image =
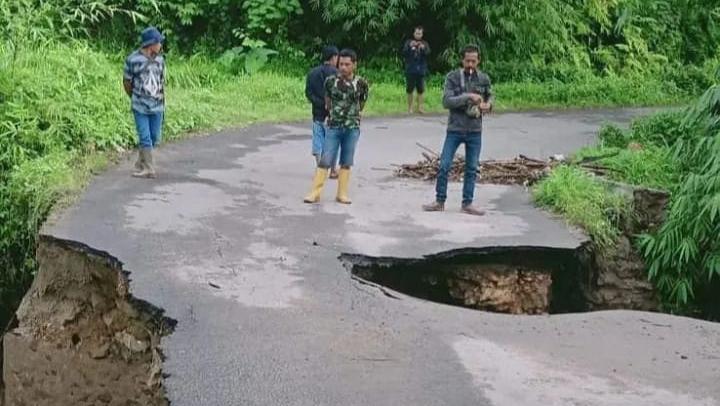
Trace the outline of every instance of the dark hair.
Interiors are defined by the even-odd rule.
[[[424,31],[424,27],[422,25],[418,25],[416,26],[415,26],[414,30],[417,30]]]
[[[480,51],[478,46],[471,44],[466,46],[462,49],[461,54],[462,58],[466,58],[464,57],[469,53],[476,53],[480,56]]]
[[[333,46],[327,46],[323,48],[322,53],[322,61],[325,62],[329,61],[332,57],[337,56],[339,52],[337,47]]]
[[[345,57],[346,58],[350,58],[352,62],[356,62],[357,60],[357,55],[355,51],[351,49],[347,48],[346,48],[341,51],[340,50],[339,57],[341,58]]]

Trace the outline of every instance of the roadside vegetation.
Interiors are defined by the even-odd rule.
[[[720,87],[713,85],[699,99],[683,110],[660,113],[636,120],[627,131],[611,126],[601,129],[598,146],[584,149],[575,155],[572,163],[558,168],[534,188],[534,198],[539,204],[561,213],[568,221],[585,229],[602,250],[611,246],[620,232],[620,222],[630,208],[621,204],[623,198],[611,191],[607,184],[576,164],[593,157],[601,157],[594,162],[607,170],[608,178],[627,184],[670,191],[671,199],[667,220],[657,232],[635,236],[636,246],[648,265],[648,277],[655,283],[666,311],[720,320],[720,200]]]
[[[485,70],[493,77],[499,110],[542,108],[683,105],[697,97],[713,83],[718,39],[717,8],[699,0],[640,1],[636,0],[550,0],[465,3],[457,0],[369,1],[359,10],[353,0],[284,0],[269,2],[262,0],[65,0],[50,2],[31,0],[0,0],[0,287],[0,324],[7,322],[29,284],[35,270],[34,249],[38,230],[53,207],[83,187],[89,175],[135,144],[135,133],[120,80],[124,56],[135,47],[138,32],[148,24],[158,25],[167,36],[167,112],[164,136],[169,141],[195,132],[266,121],[285,121],[307,118],[310,110],[304,98],[304,73],[317,60],[320,46],[328,42],[356,48],[361,55],[360,72],[372,85],[368,115],[395,114],[405,110],[402,67],[396,52],[416,23],[423,23],[433,50],[426,110],[439,112],[443,73],[455,67],[459,47],[471,41],[482,45]],[[695,303],[701,288],[720,267],[720,248],[712,238],[718,231],[717,181],[709,177],[718,162],[692,148],[719,148],[712,140],[712,104],[717,96],[710,92],[692,114],[696,130],[686,132],[678,119],[664,130],[644,130],[639,127],[665,125],[665,120],[641,123],[629,133],[607,128],[603,145],[580,154],[595,154],[611,148],[622,152],[603,163],[619,168],[618,179],[669,189],[678,192],[670,222],[655,236],[643,236],[640,241],[651,265],[651,275],[675,310]],[[562,167],[537,190],[539,202],[559,209],[601,241],[612,241],[614,212],[622,208],[580,170]],[[625,140],[668,133],[668,140],[638,140],[645,147],[638,151],[628,149]]]

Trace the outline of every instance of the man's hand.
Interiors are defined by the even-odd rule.
[[[480,103],[479,106],[480,109],[483,114],[488,113],[492,110],[492,105],[489,103],[483,101],[483,102]]]
[[[123,78],[123,86],[126,94],[131,97],[132,95],[132,82],[129,80]]]
[[[482,102],[483,100],[482,96],[478,94],[474,93],[469,93],[469,97],[472,103],[474,104],[478,104]]]

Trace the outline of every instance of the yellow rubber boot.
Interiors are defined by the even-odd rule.
[[[319,202],[323,187],[328,175],[328,169],[324,168],[317,168],[313,180],[312,189],[310,193],[304,198],[304,203],[315,203]]]
[[[336,200],[340,203],[345,204],[350,204],[352,203],[348,195],[349,184],[350,178],[350,172],[351,172],[349,168],[341,168],[339,172],[338,179],[338,188]]]

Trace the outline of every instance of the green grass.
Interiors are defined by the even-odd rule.
[[[136,139],[128,101],[122,90],[121,77],[124,54],[108,54],[92,49],[86,42],[49,43],[21,49],[14,62],[10,51],[0,46],[0,292],[0,325],[10,315],[35,271],[34,250],[37,231],[57,202],[66,200],[82,188],[89,176],[117,153],[134,147]],[[177,139],[196,132],[257,123],[308,120],[310,108],[304,96],[304,77],[294,70],[261,72],[251,76],[233,74],[219,63],[206,57],[181,57],[167,55],[167,109],[164,136],[166,140]],[[656,78],[608,76],[603,78],[589,77],[578,83],[499,83],[495,85],[496,111],[542,108],[595,107],[668,104],[689,97],[683,91]],[[391,115],[403,113],[407,106],[401,71],[364,70],[361,65],[359,73],[371,79],[370,97],[365,116]],[[595,202],[601,206],[587,212],[567,194],[551,199],[549,188],[561,186],[551,182],[544,185],[546,204],[556,203],[563,206],[577,224],[590,226],[591,233],[606,241],[612,238],[611,225],[599,222],[598,210],[607,210],[607,202]],[[430,78],[426,100],[428,112],[442,113],[441,99],[442,75]],[[574,172],[555,182],[589,182]],[[638,170],[639,182],[653,177]],[[600,191],[592,189],[583,193],[593,193],[591,197],[597,199]],[[590,213],[597,218],[584,218]]]
[[[571,224],[579,227],[585,230],[596,244],[605,247],[612,246],[620,232],[619,222],[628,211],[626,199],[621,196],[610,192],[608,188],[585,171],[573,166],[560,166],[555,169],[548,178],[537,184],[533,190],[533,197],[536,203],[560,214]]]
[[[591,164],[608,168],[608,178],[633,185],[657,189],[670,190],[674,189],[678,184],[680,175],[678,171],[679,166],[676,161],[670,148],[649,144],[647,145],[639,145],[637,149],[610,147],[601,147],[597,146],[584,148],[574,155],[573,160],[580,163],[583,159],[612,155],[612,156],[594,161]]]

